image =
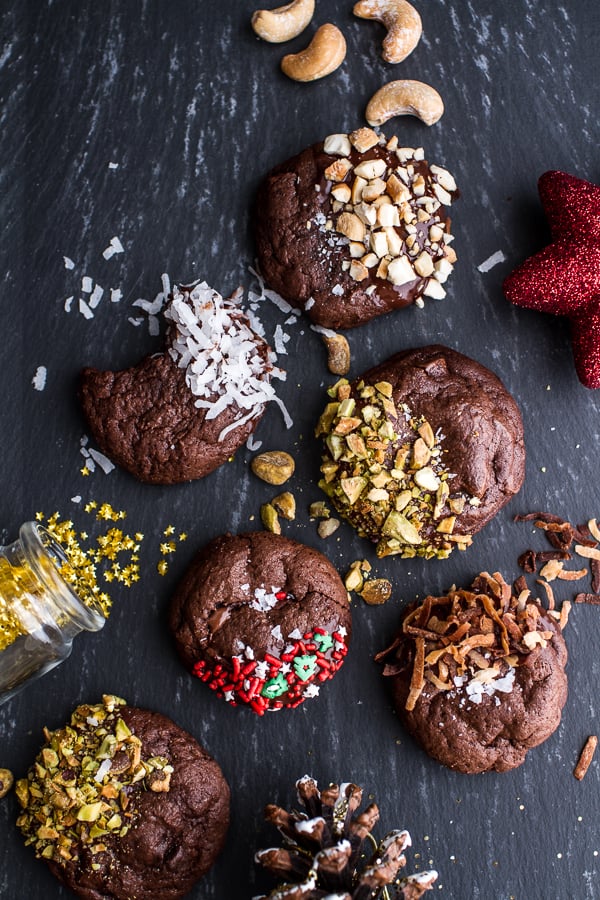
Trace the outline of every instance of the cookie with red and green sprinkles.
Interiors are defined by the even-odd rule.
[[[344,662],[351,633],[351,616],[347,592],[337,571],[325,556],[318,551],[288,538],[268,532],[220,536],[201,549],[177,589],[170,606],[170,626],[181,658],[188,670],[231,705],[247,705],[258,714],[298,706],[306,699],[317,696],[323,684],[333,677]]]

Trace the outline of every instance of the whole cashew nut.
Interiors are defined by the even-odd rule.
[[[331,24],[324,24],[318,29],[308,47],[300,53],[285,55],[281,62],[281,70],[291,79],[302,82],[310,82],[326,76],[336,70],[344,60],[346,53],[346,42],[342,33],[337,27]]]
[[[379,21],[387,28],[388,33],[383,42],[383,59],[391,63],[398,63],[405,59],[416,47],[422,34],[422,22],[419,14],[413,6],[406,0],[360,0],[355,5],[353,11],[357,17]]]
[[[390,82],[384,85],[376,92],[368,103],[365,116],[370,126],[379,126],[395,116],[404,115],[413,115],[421,119],[425,124],[430,126],[440,119],[444,111],[444,105],[441,97],[435,89],[424,83],[412,80],[400,80]]]
[[[258,10],[252,15],[251,24],[256,34],[264,40],[273,43],[285,42],[294,38],[302,32],[309,24],[314,14],[315,8],[315,0],[294,0],[292,2],[272,10]]]

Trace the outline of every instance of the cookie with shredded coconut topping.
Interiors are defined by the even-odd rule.
[[[397,635],[390,647],[375,657],[385,663],[383,674],[389,678],[395,707],[402,722],[430,756],[450,768],[468,774],[510,770],[522,764],[528,751],[549,738],[558,726],[567,695],[567,649],[558,620],[524,589],[516,597],[500,574],[480,573],[470,590],[453,588],[444,597],[427,596],[424,601],[407,607]]]
[[[241,308],[239,291],[227,300],[203,282],[175,288],[163,314],[169,325],[164,352],[147,357],[134,367],[117,372],[85,368],[82,374],[79,397],[95,441],[106,456],[142,481],[160,484],[178,483],[206,476],[227,460],[246,440],[256,427],[269,400],[281,404],[271,383],[271,376],[274,371],[274,356],[267,343],[253,328]]]
[[[254,219],[259,266],[267,284],[294,305],[302,304],[309,317],[318,325],[336,329],[356,327],[379,315],[413,304],[423,308],[426,301],[445,298],[445,284],[456,262],[448,208],[459,194],[451,172],[425,160],[423,148],[400,147],[397,137],[388,139],[368,128],[360,128],[349,134],[333,134],[272,170],[259,188]]]
[[[189,671],[231,705],[245,705],[261,716],[266,712],[299,706],[304,700],[318,695],[322,685],[335,675],[345,660],[351,631],[351,616],[347,592],[339,575],[329,560],[317,550],[271,532],[219,536],[200,551],[185,575],[171,602],[170,625],[181,658]]]
[[[15,790],[22,809],[17,824],[38,857],[44,859],[57,878],[84,900],[155,900],[176,900],[188,892],[197,880],[209,870],[223,846],[229,820],[229,788],[218,765],[191,736],[162,714],[129,706],[119,697],[105,695],[99,704],[77,706],[67,726],[54,731],[44,730],[46,741],[27,776],[17,782]]]

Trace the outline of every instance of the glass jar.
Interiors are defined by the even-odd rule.
[[[105,618],[91,591],[81,598],[61,574],[69,568],[69,562],[62,547],[45,528],[33,522],[26,522],[21,526],[18,540],[5,547],[0,547],[0,703],[4,702],[24,687],[29,681],[42,675],[68,657],[71,651],[73,638],[83,630],[98,631],[104,626]]]

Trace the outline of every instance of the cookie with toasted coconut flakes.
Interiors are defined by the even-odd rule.
[[[204,477],[221,465],[245,442],[260,421],[269,400],[279,402],[270,381],[274,358],[266,341],[255,332],[240,307],[237,294],[227,300],[203,282],[175,288],[164,313],[169,325],[166,351],[150,356],[132,368],[116,372],[85,368],[81,377],[79,397],[95,441],[107,457],[142,481],[159,484],[171,484]]]
[[[410,605],[403,616],[399,630],[391,646],[375,658],[385,663],[383,673],[390,681],[395,708],[403,724],[429,755],[450,768],[468,774],[510,770],[522,764],[528,751],[545,741],[558,727],[567,695],[567,651],[558,620],[525,590],[516,597],[500,574],[481,573],[469,589],[453,589],[441,597],[427,596],[423,602]]]

